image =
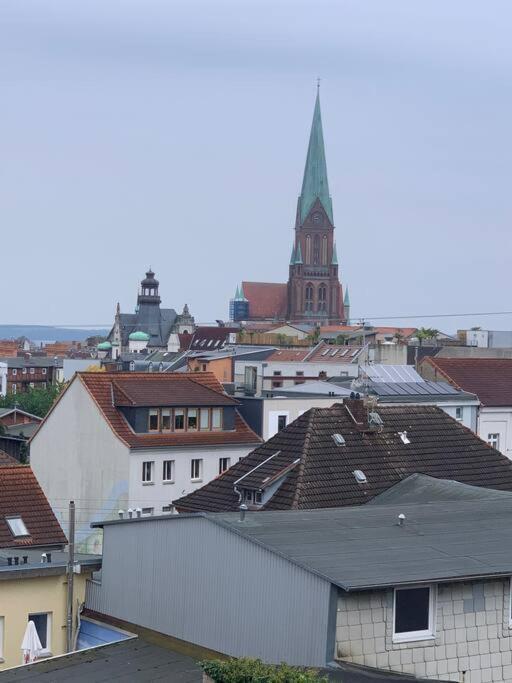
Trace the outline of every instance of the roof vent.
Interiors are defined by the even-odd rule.
[[[358,469],[353,471],[353,474],[358,484],[362,484],[367,483],[367,478],[364,472],[363,471]]]
[[[384,423],[382,419],[379,414],[375,411],[370,411],[368,415],[368,421],[370,426],[375,427],[379,427],[379,428],[384,426]]]
[[[407,431],[405,430],[402,432],[398,432],[398,434],[404,444],[409,444],[411,443],[410,440],[407,435]]]
[[[346,445],[346,442],[344,438],[341,434],[337,433],[336,433],[332,435],[332,437],[334,441],[337,446],[342,446]]]
[[[124,515],[124,510],[120,509],[118,512],[118,515],[120,519],[123,519]]]

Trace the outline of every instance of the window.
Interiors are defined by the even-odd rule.
[[[17,369],[15,368],[13,369],[12,370],[12,375],[15,376],[17,375]]]
[[[278,431],[280,431],[286,427],[287,423],[287,415],[278,415]]]
[[[42,374],[45,375],[47,374],[47,370],[46,368],[42,368]]]
[[[312,311],[313,309],[313,288],[312,284],[308,284],[305,289],[305,310],[308,311]]]
[[[28,615],[28,621],[33,621],[40,641],[43,649],[45,653],[49,653],[51,646],[51,613],[36,613]]]
[[[243,498],[246,503],[254,504],[256,505],[261,504],[262,500],[262,495],[261,491],[259,491],[248,489],[243,489]]]
[[[171,504],[167,505],[162,506],[162,513],[172,513],[174,510],[174,506]]]
[[[218,408],[213,408],[211,414],[211,430],[218,430],[222,429],[222,409]]]
[[[196,481],[200,481],[202,478],[202,471],[203,459],[191,459],[191,480]]]
[[[304,371],[296,371],[296,376],[302,376],[300,377],[304,376]]]
[[[314,236],[313,245],[313,263],[317,266],[320,262],[320,238],[319,234]]]
[[[149,431],[159,431],[159,411],[156,409],[149,409],[148,428]]]
[[[272,388],[280,388],[283,386],[283,382],[279,380],[275,380],[273,381],[272,382]]]
[[[327,265],[327,236],[324,235],[322,239],[322,265]]]
[[[22,372],[22,374],[26,374],[27,372],[27,368],[25,367],[23,367]]]
[[[198,410],[194,408],[189,408],[187,412],[187,431],[196,431],[198,427]]]
[[[463,414],[464,410],[463,407],[456,407],[456,418],[458,421],[462,421],[463,419]]]
[[[393,642],[404,642],[434,638],[434,588],[428,586],[411,588],[395,589],[394,600]]]
[[[146,461],[142,463],[142,483],[153,483],[153,475],[154,461]]]
[[[171,429],[172,424],[171,417],[171,409],[162,409],[161,414],[161,427],[162,431],[170,431]]]
[[[323,312],[321,311],[326,311],[327,293],[327,289],[325,285],[326,284],[321,284],[318,290],[318,311]]]
[[[162,477],[164,482],[168,482],[169,483],[174,482],[174,460],[164,460],[163,463],[163,473]]]
[[[203,363],[202,366],[202,371],[205,372],[207,371],[207,364]]]
[[[0,659],[3,658],[4,654],[3,650],[4,638],[4,617],[0,617]]]
[[[35,374],[35,369],[34,367],[30,367],[30,374]]]
[[[201,408],[200,411],[200,421],[199,426],[200,430],[208,430],[209,428],[209,409],[205,408]]]
[[[305,259],[305,263],[310,265],[311,261],[311,239],[310,235],[306,235]]]
[[[32,382],[30,382],[29,385],[31,389],[34,389],[35,388],[35,384]]]
[[[25,524],[20,516],[15,516],[11,517],[6,517],[6,522],[13,536],[18,537],[24,536],[28,536],[29,534]]]
[[[498,450],[499,450],[500,442],[500,434],[498,433],[489,433],[487,439],[487,443],[492,447]]]
[[[17,390],[17,386],[15,382],[13,385],[12,383],[12,393],[15,394],[16,394]]]
[[[180,431],[184,430],[185,426],[185,414],[183,409],[176,409],[174,412],[174,427],[175,431]]]
[[[150,516],[154,514],[154,508],[152,507],[145,507],[141,509],[141,512],[143,516]]]
[[[230,466],[230,458],[226,457],[222,457],[224,458],[219,458],[219,474],[221,474],[227,470]]]

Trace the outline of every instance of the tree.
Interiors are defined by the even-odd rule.
[[[338,345],[345,345],[347,340],[347,337],[344,335],[342,334],[338,334],[340,335],[337,335],[335,342]]]
[[[44,388],[34,388],[22,393],[9,393],[5,396],[0,398],[0,407],[12,408],[16,407],[27,412],[40,417],[44,417],[48,413],[54,402],[65,387],[65,383],[60,383]]]

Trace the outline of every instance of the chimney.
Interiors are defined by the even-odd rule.
[[[41,556],[41,563],[46,563],[47,559],[47,557],[46,553],[42,553]]]
[[[128,508],[128,517],[131,519],[133,516],[133,510],[130,508]]]
[[[137,518],[140,518],[142,515],[142,511],[140,507],[136,508],[136,514]]]
[[[239,518],[241,522],[245,521],[245,519],[246,513],[248,509],[247,505],[243,504],[241,504],[239,509],[240,511],[240,518]]]
[[[120,519],[123,519],[124,517],[124,510],[120,509],[118,512],[118,515]]]

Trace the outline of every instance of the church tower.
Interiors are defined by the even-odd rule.
[[[289,268],[287,318],[291,321],[308,321],[318,323],[338,323],[345,321],[343,295],[338,273],[338,261],[334,239],[334,228],[332,202],[329,191],[320,106],[319,89],[317,93],[301,192],[298,200],[295,227],[295,236]]]

